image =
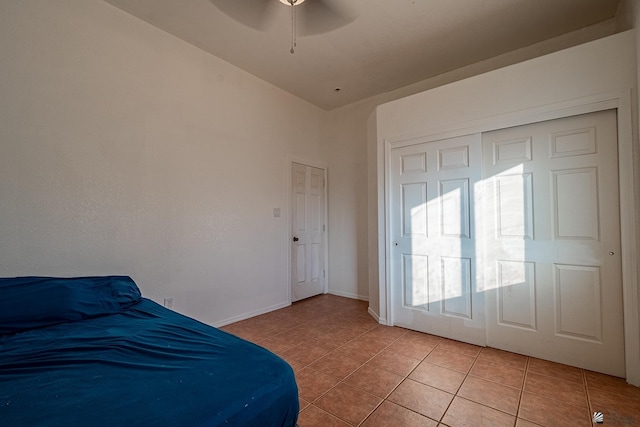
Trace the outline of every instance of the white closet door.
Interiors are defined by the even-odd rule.
[[[490,132],[483,135],[483,151],[486,200],[484,214],[487,306],[487,345],[617,376],[625,375],[621,270],[616,112],[612,110]]]
[[[485,343],[484,301],[478,292],[479,274],[478,263],[480,258],[476,248],[476,232],[475,207],[476,187],[481,176],[481,139],[480,134],[408,146],[391,150],[390,200],[391,248],[391,278],[393,321],[395,325],[481,345]]]

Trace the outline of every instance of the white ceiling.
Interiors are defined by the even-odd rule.
[[[341,0],[340,4],[356,18],[347,25],[322,35],[298,36],[296,53],[290,54],[291,10],[285,5],[278,4],[268,26],[260,31],[237,22],[220,11],[211,0],[104,0],[134,15],[319,107],[328,110],[423,80],[427,78],[594,24],[614,18],[620,0]]]

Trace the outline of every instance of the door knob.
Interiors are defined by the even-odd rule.
[[[299,238],[297,237],[293,237],[293,241],[295,242],[299,241]]]

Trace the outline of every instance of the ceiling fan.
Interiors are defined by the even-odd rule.
[[[352,22],[355,18],[346,8],[341,0],[210,0],[212,4],[229,17],[246,26],[266,32],[274,23],[274,19],[280,8],[289,7],[291,12],[291,53],[294,53],[297,34],[303,35],[313,35],[325,33],[335,30]]]

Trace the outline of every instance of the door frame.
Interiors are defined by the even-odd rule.
[[[633,138],[632,89],[624,89],[523,110],[427,130],[415,135],[384,139],[383,177],[384,187],[384,210],[380,212],[382,216],[380,220],[384,228],[384,232],[379,234],[378,241],[381,259],[379,261],[380,322],[391,326],[394,322],[391,295],[391,279],[390,275],[391,249],[390,207],[388,202],[390,195],[391,150],[399,147],[485,132],[588,113],[612,109],[617,110],[618,141],[618,167],[620,199],[621,251],[625,346],[625,362],[627,382],[640,386],[640,343],[637,338],[640,334],[639,300],[637,278],[636,225]]]
[[[292,272],[292,240],[291,231],[293,218],[292,214],[293,210],[293,205],[292,192],[293,188],[292,181],[292,165],[295,163],[324,170],[324,182],[323,195],[324,199],[323,222],[325,226],[323,231],[324,247],[324,256],[325,262],[324,267],[325,273],[323,290],[323,294],[328,293],[329,271],[328,240],[329,223],[328,225],[328,166],[323,161],[293,156],[287,156],[286,161],[286,177],[287,211],[284,213],[286,221],[286,233],[285,233],[287,253],[287,292],[289,305],[292,303],[292,290],[291,286]]]

